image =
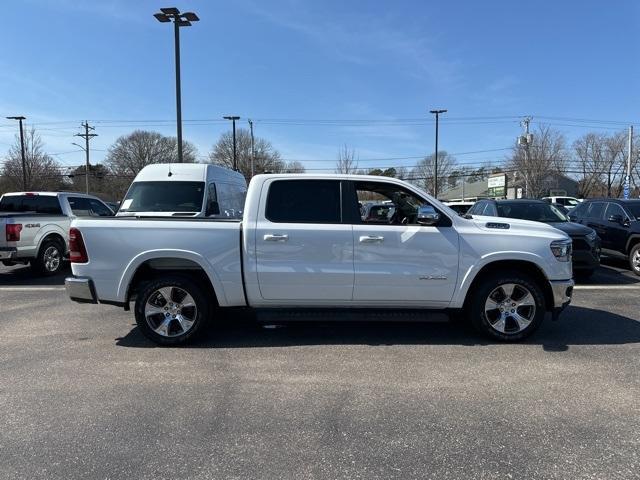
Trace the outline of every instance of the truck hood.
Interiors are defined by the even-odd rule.
[[[591,228],[577,223],[567,222],[557,222],[548,224],[566,233],[570,236],[585,236],[595,231]]]
[[[497,233],[501,232],[520,233],[534,235],[543,236],[552,240],[558,240],[567,239],[568,235],[560,230],[551,225],[539,222],[517,219],[488,216],[483,216],[473,215],[471,220],[480,230]],[[503,227],[508,224],[508,228]]]

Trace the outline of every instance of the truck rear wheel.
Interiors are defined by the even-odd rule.
[[[167,275],[149,283],[138,293],[135,305],[135,315],[137,324],[143,334],[148,338],[161,345],[178,345],[186,343],[196,337],[203,329],[209,317],[210,307],[206,296],[196,283],[189,278],[177,275]]]
[[[541,324],[546,313],[544,295],[539,285],[531,278],[525,274],[514,272],[507,272],[494,274],[483,279],[481,284],[472,295],[471,299],[468,305],[468,315],[473,326],[482,333],[494,339],[509,342],[519,341],[531,335]]]
[[[31,262],[36,271],[43,275],[49,276],[54,275],[60,272],[63,266],[64,247],[59,241],[53,240],[45,240],[42,244],[39,250],[36,258]]]

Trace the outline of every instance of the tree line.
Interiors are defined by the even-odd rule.
[[[174,163],[178,161],[177,138],[150,131],[138,130],[120,137],[110,146],[103,162],[89,166],[89,192],[107,200],[120,200],[139,171],[147,165],[157,163]],[[25,157],[27,186],[30,191],[55,191],[60,190],[85,191],[86,169],[85,165],[72,168],[66,167],[47,153],[41,138],[35,129],[31,128],[25,134]],[[238,129],[236,133],[236,160],[238,170],[250,181],[253,166],[253,173],[301,173],[306,171],[300,162],[284,162],[280,154],[267,139],[254,137],[253,153],[251,147],[251,138],[248,129]],[[17,135],[0,167],[0,193],[23,190],[22,161],[20,139]],[[231,132],[224,132],[203,162],[229,167],[233,167],[233,138]],[[183,140],[183,163],[195,163],[199,161],[198,151],[192,143]]]
[[[627,133],[622,131],[609,134],[592,132],[584,134],[569,144],[564,133],[540,124],[533,132],[533,143],[527,151],[515,143],[508,155],[503,158],[477,166],[464,165],[446,151],[439,152],[437,169],[438,183],[438,194],[461,183],[485,179],[493,173],[507,172],[526,186],[528,196],[534,198],[545,193],[545,182],[551,172],[565,175],[578,181],[578,195],[585,198],[600,196],[618,197],[622,194],[627,158]],[[108,200],[120,200],[134,177],[147,164],[177,162],[177,139],[150,131],[138,130],[120,137],[110,146],[103,162],[91,165],[89,171],[90,192]],[[35,128],[25,131],[25,168],[28,190],[60,190],[85,191],[85,166],[67,168],[47,152],[41,138]],[[249,181],[253,173],[301,173],[306,169],[299,161],[287,162],[268,140],[255,136],[252,147],[250,131],[241,128],[236,131],[236,167]],[[409,180],[430,193],[434,193],[436,168],[434,154],[426,156],[410,167],[361,168],[356,150],[344,144],[337,153],[335,169],[336,173],[351,173],[389,176]],[[199,161],[233,168],[233,137],[231,132],[224,132],[206,156],[200,156],[195,146],[189,142],[183,142],[183,162],[194,163]],[[20,140],[17,136],[0,165],[0,193],[22,190],[22,166]],[[632,161],[631,192],[636,198],[640,192],[640,149],[636,147]],[[638,146],[638,137],[633,143]]]
[[[515,143],[506,157],[490,162],[485,162],[480,166],[461,165],[454,156],[444,151],[439,151],[437,164],[438,190],[437,194],[460,185],[464,181],[468,183],[487,179],[491,174],[508,173],[511,178],[526,186],[527,197],[538,198],[546,194],[550,174],[560,174],[577,181],[579,198],[600,197],[622,197],[627,167],[628,149],[628,135],[625,130],[609,134],[589,132],[579,137],[570,145],[564,133],[545,125],[539,125],[533,132],[533,143],[527,150]],[[435,154],[426,156],[411,167],[360,169],[356,151],[345,145],[338,152],[335,173],[356,173],[391,176],[411,181],[433,195],[436,173]],[[636,147],[633,151],[631,162],[630,186],[631,196],[636,197],[640,196],[640,148]],[[633,145],[638,145],[640,137],[633,138]]]

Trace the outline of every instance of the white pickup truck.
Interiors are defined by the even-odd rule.
[[[113,212],[99,199],[90,195],[68,192],[17,192],[4,194],[0,199],[0,229],[4,234],[0,239],[0,261],[7,266],[22,263],[31,263],[42,275],[54,275],[63,267],[63,260],[68,249],[68,236],[71,220],[77,216],[113,216]]]
[[[413,310],[428,320],[432,315],[463,310],[477,329],[501,341],[521,340],[538,328],[548,311],[556,318],[572,299],[571,240],[563,232],[542,223],[489,217],[463,218],[416,187],[396,179],[372,176],[338,175],[275,174],[254,176],[249,186],[242,220],[138,217],[103,219],[76,219],[70,232],[72,275],[65,284],[72,301],[113,304],[127,309],[133,300],[136,320],[141,332],[157,343],[167,345],[182,343],[194,337],[219,309],[234,307],[250,307],[282,316],[295,312],[294,317],[305,318],[307,312],[330,309],[337,314],[370,309],[381,311]],[[388,215],[362,219],[360,208],[363,201],[392,202]]]

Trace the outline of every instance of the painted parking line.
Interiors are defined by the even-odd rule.
[[[66,287],[60,286],[37,286],[29,287],[31,286],[21,287],[6,287],[0,286],[0,291],[7,291],[11,292],[13,291],[17,292],[24,291],[31,291],[35,292],[40,291],[64,291]]]

